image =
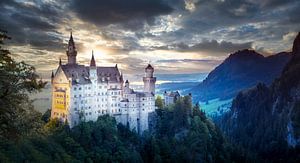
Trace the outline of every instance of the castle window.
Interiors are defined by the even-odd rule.
[[[75,98],[78,96],[74,95]]]
[[[79,90],[81,90],[81,87],[79,87]]]
[[[77,111],[77,108],[75,106],[74,110]]]
[[[74,88],[75,92],[77,89],[75,86]]]

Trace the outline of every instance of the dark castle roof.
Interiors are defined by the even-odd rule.
[[[180,93],[177,91],[173,92],[175,91],[171,91],[170,93],[165,92],[165,96],[166,95],[170,97],[180,97]]]
[[[149,63],[148,66],[144,69],[154,69]]]
[[[96,62],[95,61],[93,51],[92,53],[92,57],[90,63],[90,67],[96,67]]]
[[[68,79],[71,78],[72,78],[72,84],[87,84],[91,83],[91,81],[89,77],[89,71],[90,67],[82,65],[75,64],[73,65],[65,64],[67,65],[61,65],[61,67]],[[122,81],[122,77],[117,67],[97,67],[96,72],[97,70],[98,82],[108,82],[112,83],[116,82],[120,82]]]

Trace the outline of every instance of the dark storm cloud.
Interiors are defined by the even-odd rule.
[[[83,0],[74,0],[71,4],[71,9],[74,9],[78,16],[84,20],[93,23],[97,25],[122,24],[123,27],[137,29],[135,28],[143,27],[143,23],[146,22],[149,24],[152,24],[155,16],[163,15],[171,13],[173,9],[168,5],[161,0]]]
[[[60,9],[55,3],[51,4],[41,3],[36,2],[34,3],[27,3],[12,1],[5,1],[0,3],[0,8],[2,12],[0,14],[0,28],[7,31],[12,38],[10,42],[11,45],[23,46],[24,45],[29,45],[36,49],[54,51],[59,51],[63,47],[62,40],[56,35],[61,35],[56,29],[57,23],[59,23],[61,19],[60,16]]]
[[[196,51],[203,52],[209,52],[226,53],[235,52],[233,51],[244,49],[250,49],[252,46],[252,42],[240,43],[235,43],[224,41],[219,42],[215,40],[207,41],[209,40],[205,40],[200,43],[199,43],[192,45],[191,46],[184,43],[175,44],[167,46],[159,47],[161,49],[176,50],[186,52],[191,51],[198,52]]]
[[[293,5],[295,6],[292,6],[288,15],[288,19],[289,23],[296,24],[300,24],[300,1],[298,1],[298,2]]]
[[[266,8],[274,8],[287,5],[288,4],[298,1],[296,0],[256,0],[257,3],[261,5],[261,7]]]
[[[239,26],[243,26],[252,23],[273,22],[278,24],[274,25],[280,25],[285,20],[290,20],[289,24],[290,23],[296,23],[299,28],[299,19],[300,21],[299,12],[300,7],[299,1],[295,0],[288,0],[284,1],[278,0],[227,0],[223,1],[217,0],[201,0],[195,3],[196,10],[187,14],[183,14],[184,19],[182,20],[182,24],[185,34],[190,35],[186,37],[191,37],[194,33],[201,34],[205,34],[212,31],[232,27]],[[282,35],[282,33],[276,33],[276,35]],[[273,28],[269,27],[269,28],[265,30],[270,30]],[[281,30],[285,30],[282,27]]]

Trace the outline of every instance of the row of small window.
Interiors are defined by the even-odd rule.
[[[67,115],[63,114],[65,113],[60,113],[54,112],[53,115],[57,117],[67,118]]]
[[[115,86],[111,85],[109,87],[110,89],[116,88],[114,89],[119,89],[121,88],[117,86],[119,85],[113,85]],[[78,87],[78,90],[86,89],[90,90],[91,89],[90,85],[89,87],[85,87],[81,88],[83,87]],[[102,89],[107,89],[108,87],[106,86],[100,86],[97,88]],[[75,92],[77,89],[77,88],[75,85],[73,89]]]
[[[116,100],[121,101],[121,98],[112,98],[112,101],[118,101]]]
[[[80,102],[81,104],[88,103],[88,100],[81,100]],[[103,101],[107,102],[107,101],[106,97],[104,100],[102,97],[102,102],[105,102]],[[77,101],[74,101],[75,106],[77,103]],[[97,102],[99,102],[99,99],[97,99]]]
[[[101,110],[103,111],[98,110],[97,112],[95,110],[96,115],[98,113],[99,114],[106,114],[107,112],[107,110]],[[112,112],[113,113],[117,113],[122,111],[119,109],[115,109],[111,110]],[[92,112],[86,112],[85,115],[88,116],[88,115],[92,115]]]
[[[54,87],[56,91],[57,90],[62,90],[66,91],[67,89],[68,88],[60,87]]]
[[[65,102],[58,100],[56,100],[56,104],[63,104],[61,105],[65,104]]]
[[[113,91],[113,93],[112,91],[110,95],[120,95],[121,93],[121,91]]]
[[[82,105],[81,110],[86,109],[91,109],[91,106],[85,107],[83,107]],[[120,104],[111,104],[111,107],[115,107],[120,106]],[[106,106],[104,107],[107,107],[107,104],[103,105],[102,103],[102,105],[98,105],[98,108]],[[75,107],[74,110],[77,111],[77,107]]]
[[[93,95],[89,94],[84,94],[84,97],[91,97]],[[80,97],[79,98],[83,96],[80,94],[77,96],[78,95],[74,95],[74,98]],[[103,95],[104,95],[103,91],[102,94]],[[100,95],[100,93],[97,94]],[[107,93],[104,94],[107,95]]]
[[[55,94],[55,97],[58,98],[64,98],[66,96],[59,94]]]
[[[142,101],[147,100],[152,100],[152,97],[148,97],[150,98],[142,98]]]

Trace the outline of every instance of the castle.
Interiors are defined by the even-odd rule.
[[[59,65],[55,73],[52,72],[51,80],[52,88],[52,101],[51,118],[57,118],[62,121],[67,121],[71,128],[83,121],[96,121],[99,116],[104,115],[114,116],[117,122],[130,127],[130,129],[141,133],[149,128],[149,123],[148,116],[155,111],[155,87],[156,77],[153,76],[154,69],[149,63],[145,70],[145,76],[143,77],[144,87],[143,92],[137,92],[130,88],[129,82],[127,79],[124,85],[123,76],[119,70],[117,65],[110,67],[104,67],[96,66],[96,62],[93,53],[91,59],[89,66],[81,65],[76,62],[77,50],[71,33],[66,53],[67,55],[67,63],[64,65],[60,59]]]

